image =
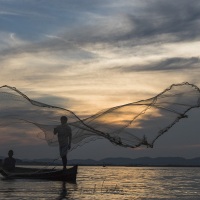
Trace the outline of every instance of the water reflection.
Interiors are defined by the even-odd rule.
[[[77,185],[72,183],[64,182],[59,182],[60,191],[59,192],[59,197],[55,200],[70,200],[74,199],[74,196],[77,190]]]
[[[59,200],[63,200],[68,199],[69,196],[68,193],[66,186],[66,182],[62,182],[62,186],[60,192],[60,196],[56,199]]]
[[[171,199],[175,200],[182,199],[186,200],[191,199],[195,200],[199,199],[200,193],[200,168],[170,168],[126,167],[108,167],[104,168],[98,167],[80,167],[77,179],[77,184],[72,184],[67,182],[32,180],[1,180],[0,176],[0,200],[37,200],[76,200],[85,199],[89,200],[112,199],[116,200],[131,199],[150,200]]]
[[[14,186],[15,184],[15,180],[3,180],[5,181],[5,185],[8,186],[4,188],[7,188],[3,191],[5,191],[5,199],[11,199],[13,197],[13,193],[14,195],[16,190]]]

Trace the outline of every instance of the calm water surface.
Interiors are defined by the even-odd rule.
[[[110,200],[108,199],[120,200],[124,199],[131,200],[176,200],[180,199],[191,200],[200,199],[200,168],[169,168],[165,167],[161,168],[149,167],[79,167],[77,179],[77,184],[72,184],[60,182],[33,180],[4,180],[0,179],[0,200],[63,200],[67,199],[76,200],[92,200],[99,199]]]

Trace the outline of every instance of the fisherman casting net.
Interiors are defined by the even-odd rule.
[[[0,87],[0,127],[1,135],[7,133],[11,133],[15,134],[24,132],[32,136],[36,134],[39,137],[46,140],[49,145],[57,145],[58,141],[57,136],[53,134],[53,130],[59,123],[60,116],[64,115],[68,117],[68,123],[72,130],[72,150],[86,143],[94,140],[103,138],[108,140],[115,145],[134,148],[145,144],[148,147],[152,147],[157,138],[166,132],[176,123],[182,118],[188,117],[185,114],[191,109],[200,106],[200,91],[198,87],[192,84],[186,83],[172,85],[161,93],[154,97],[149,99],[118,106],[103,110],[87,118],[81,119],[74,113],[70,110],[42,103],[31,99],[15,88],[8,86],[4,86]]]

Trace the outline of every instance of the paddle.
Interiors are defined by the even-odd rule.
[[[8,177],[9,175],[9,174],[5,172],[1,167],[0,169],[0,173],[4,176]]]

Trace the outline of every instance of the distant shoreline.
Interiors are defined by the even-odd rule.
[[[74,165],[90,167],[96,166],[96,167],[100,166],[98,167],[200,167],[200,165],[90,165],[84,164],[86,165],[82,164],[70,164],[67,166],[74,166]],[[25,166],[30,166],[28,165],[37,166],[45,166],[43,165],[52,166],[62,166],[61,164],[57,165],[59,164],[53,165],[54,164],[46,165],[49,163],[20,163],[20,165]]]
[[[68,163],[69,166],[77,165],[82,166],[100,166],[104,167],[111,166],[138,167],[200,167],[200,157],[190,159],[186,159],[181,157],[159,157],[155,158],[145,157],[142,157],[134,159],[128,158],[106,158],[98,161],[90,159],[77,159],[69,160]],[[16,159],[16,165],[21,165],[46,166],[62,166],[62,164],[61,160],[52,163],[53,159],[43,159],[27,160]],[[2,162],[2,160],[5,158],[1,157],[0,158],[0,166]]]
[[[104,165],[106,166],[102,165],[89,165],[77,164],[71,165],[73,164],[69,164],[68,166],[72,166],[76,165],[80,166],[93,167],[99,167],[97,166],[102,167],[200,167],[200,165]],[[54,165],[53,164],[51,165],[47,165],[47,163],[27,163],[21,164],[20,162],[20,166],[45,166],[43,165],[52,166],[56,166],[60,167],[63,165],[56,165],[58,164]]]

